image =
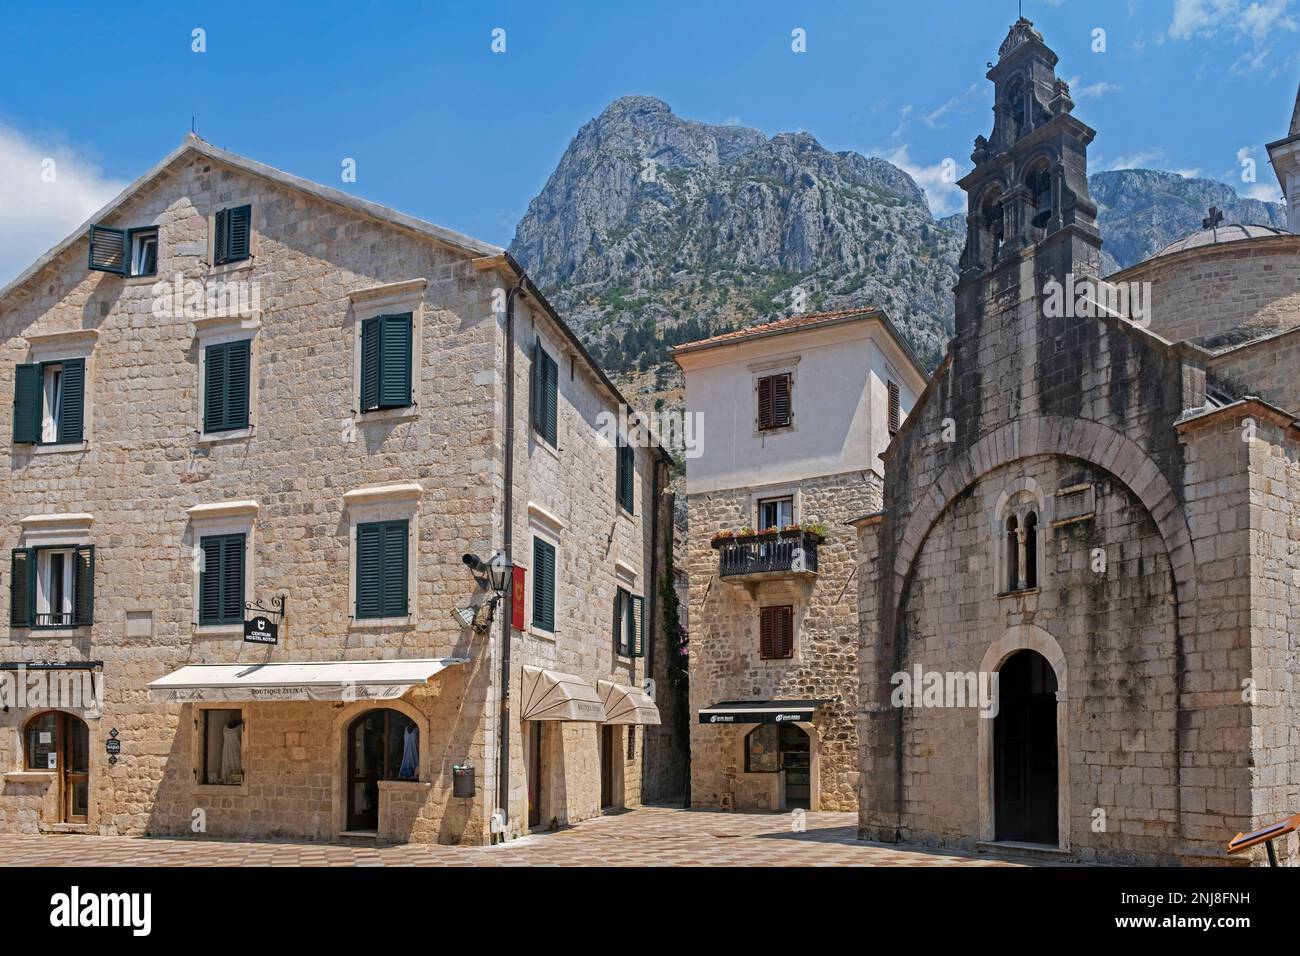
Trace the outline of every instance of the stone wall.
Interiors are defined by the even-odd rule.
[[[850,810],[856,807],[858,773],[856,732],[858,625],[852,582],[856,545],[849,519],[880,508],[881,481],[874,472],[856,472],[800,482],[796,519],[800,523],[823,521],[830,532],[818,549],[818,571],[812,583],[777,576],[750,589],[718,577],[718,552],[710,544],[716,530],[754,524],[754,488],[689,496],[690,637],[691,797],[692,806],[778,809],[779,786],[774,774],[749,774],[744,771],[743,738],[754,726],[699,725],[698,710],[725,700],[786,699],[825,699],[808,730],[816,753],[813,809]],[[795,607],[794,658],[770,661],[760,659],[758,629],[761,606],[790,603]]]

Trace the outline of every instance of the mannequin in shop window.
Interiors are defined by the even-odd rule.
[[[243,773],[242,768],[242,719],[235,719],[228,722],[223,729],[223,739],[221,755],[220,779],[223,784],[241,783]]]
[[[398,780],[415,780],[418,774],[418,729],[413,725],[405,729],[404,734],[402,759],[398,774]]]

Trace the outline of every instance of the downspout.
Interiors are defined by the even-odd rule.
[[[514,595],[512,546],[513,542],[513,483],[515,388],[514,359],[514,300],[523,291],[524,278],[521,274],[517,284],[507,292],[505,341],[506,349],[504,483],[504,520],[503,551],[511,576],[504,599],[504,611],[501,622],[499,745],[497,770],[498,782],[498,807],[503,813],[503,827],[508,826],[509,815],[510,759],[510,688],[512,629]],[[507,838],[503,829],[502,842]]]
[[[656,616],[659,589],[658,568],[659,535],[661,500],[661,477],[663,464],[658,454],[653,454],[652,485],[651,543],[649,592],[651,625],[662,633],[662,623]],[[645,676],[654,681],[655,644],[660,634],[651,634],[647,642]],[[644,798],[646,774],[651,767],[648,744],[649,730],[648,726],[642,740],[642,793]]]

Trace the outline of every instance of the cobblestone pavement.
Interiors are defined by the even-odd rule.
[[[601,866],[1003,866],[1024,864],[980,855],[864,843],[855,839],[856,817],[852,813],[808,813],[805,833],[792,832],[790,815],[691,811],[667,807],[649,807],[592,819],[556,833],[539,834],[494,847],[457,847],[408,844],[370,846],[293,842],[107,837],[83,835],[0,835],[0,866]]]

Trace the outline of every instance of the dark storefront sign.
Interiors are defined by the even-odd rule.
[[[725,701],[700,710],[698,720],[699,724],[764,724],[810,722],[817,708],[825,702],[821,700],[762,700],[758,701]]]
[[[278,644],[278,624],[266,617],[260,615],[244,621],[244,641],[248,643],[271,645]]]

